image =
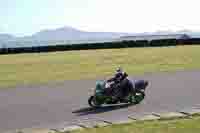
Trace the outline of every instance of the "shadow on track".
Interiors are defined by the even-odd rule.
[[[76,113],[78,117],[79,116],[82,116],[91,114],[95,114],[107,112],[119,109],[126,108],[129,106],[132,106],[129,104],[118,104],[116,105],[104,106],[97,108],[88,107],[79,109],[72,112],[72,113]]]

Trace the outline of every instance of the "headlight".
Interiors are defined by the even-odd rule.
[[[142,89],[139,91],[144,92],[145,92],[145,89]]]

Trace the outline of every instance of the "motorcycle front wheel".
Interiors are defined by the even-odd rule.
[[[141,93],[136,93],[136,95],[133,95],[129,96],[129,102],[132,104],[138,104],[144,99],[145,95],[145,93],[143,92],[139,92]]]
[[[141,93],[137,93],[135,97],[135,104],[139,104],[142,100],[143,102],[143,100],[145,97],[145,93],[143,92],[139,92]]]

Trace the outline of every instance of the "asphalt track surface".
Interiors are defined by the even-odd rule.
[[[90,88],[94,87],[96,80],[65,81],[65,82],[54,84],[52,83],[47,85],[35,86],[26,86],[8,89],[0,89],[0,132],[16,129],[36,127],[49,127],[58,126],[64,124],[70,124],[74,122],[88,118],[93,119],[114,119],[123,119],[123,117],[130,115],[135,115],[147,113],[151,112],[174,111],[184,108],[192,107],[200,104],[200,71],[188,71],[186,72],[175,72],[167,73],[147,74],[142,76],[132,77],[130,78],[137,79],[144,79],[149,80],[150,84],[148,87],[146,92],[147,96],[145,100],[141,104],[134,106],[122,106],[106,107],[101,109],[93,110],[88,106],[87,101],[90,92]]]

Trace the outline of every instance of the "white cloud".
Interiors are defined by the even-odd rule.
[[[85,16],[85,20],[80,20],[80,24],[77,24],[84,29],[95,31],[115,31],[136,32],[154,31],[159,30],[177,30],[188,29],[195,30],[200,29],[200,19],[197,15],[200,10],[199,6],[200,2],[196,0],[91,0],[91,4],[87,10],[86,14],[81,14]],[[86,24],[84,25],[81,24],[81,21]]]
[[[150,32],[160,30],[182,30],[186,29],[193,30],[200,30],[200,19],[198,16],[200,9],[199,7],[200,3],[198,0],[60,0],[56,1],[52,0],[30,0],[26,3],[25,0],[8,0],[14,4],[10,5],[8,3],[5,11],[5,8],[0,8],[0,18],[1,22],[0,25],[6,33],[11,33],[21,35],[29,35],[40,30],[45,29],[56,28],[64,26],[71,26],[85,30],[90,31],[103,31],[126,32]],[[0,5],[5,5],[5,2],[0,2]]]

